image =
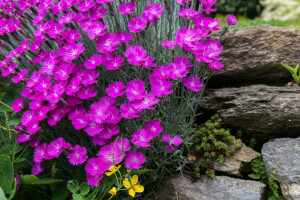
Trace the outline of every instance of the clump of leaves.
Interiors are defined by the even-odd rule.
[[[195,178],[200,178],[200,174],[204,172],[207,175],[212,178],[216,177],[215,176],[214,166],[214,162],[217,161],[221,164],[225,163],[224,162],[224,157],[229,157],[238,149],[242,147],[242,143],[241,140],[237,139],[230,134],[230,129],[226,129],[222,128],[221,118],[217,115],[213,115],[208,121],[203,124],[196,126],[194,145],[192,150],[195,155],[197,159],[194,165],[194,174]]]
[[[293,68],[287,65],[282,62],[281,64],[289,71],[297,84],[300,85],[300,75],[299,64],[297,64],[295,68]]]
[[[258,157],[251,162],[251,168],[253,172],[247,176],[255,180],[259,180],[262,184],[263,183],[267,185],[266,195],[267,193],[267,199],[270,200],[284,200],[284,198],[281,193],[281,191],[279,187],[277,176],[277,174],[275,170],[271,171],[269,178],[263,161],[262,155],[259,153],[258,152]]]

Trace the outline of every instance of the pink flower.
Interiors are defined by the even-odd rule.
[[[120,41],[120,42],[125,43],[131,42],[132,35],[129,33],[127,35],[126,31],[122,31],[118,33],[118,37]]]
[[[87,11],[95,5],[94,0],[86,0],[82,2],[78,7],[79,10],[82,11]]]
[[[37,56],[36,56],[34,61],[36,62],[34,63],[39,63],[44,61],[44,60],[48,55],[48,49],[47,51],[41,50]]]
[[[81,85],[80,87],[80,82],[79,78],[75,77],[74,77],[70,79],[65,91],[67,93],[65,94],[71,95],[73,95],[80,89]]]
[[[108,33],[102,36],[97,39],[97,46],[98,52],[102,53],[111,52],[117,49],[117,46],[120,42],[118,38],[116,33]]]
[[[195,76],[192,76],[185,78],[183,81],[184,86],[193,91],[198,92],[203,86],[204,85],[200,82],[200,78]]]
[[[113,124],[105,124],[104,126],[103,124],[103,129],[100,133],[100,134],[104,139],[108,139],[113,138],[111,137],[119,133],[119,129],[117,125]]]
[[[129,31],[134,33],[139,32],[147,26],[147,21],[139,17],[136,17],[134,18],[129,22],[128,27]]]
[[[103,162],[104,161],[100,158],[90,158],[87,162],[85,169],[87,173],[87,174],[95,176],[93,175],[100,175],[104,173],[109,167],[109,165],[107,163]]]
[[[38,163],[44,161],[42,160],[46,158],[47,145],[48,144],[44,143],[40,146],[36,147],[34,151],[33,158],[34,162]]]
[[[148,57],[143,64],[144,69],[145,68],[152,67],[157,67],[155,66],[157,65],[152,63],[155,61],[155,58],[151,57]]]
[[[108,116],[109,115],[108,108],[107,106],[100,103],[100,102],[96,102],[91,105],[89,113],[90,117],[91,118],[97,122],[98,123],[102,124],[104,121]]]
[[[74,96],[67,96],[69,97],[65,97],[67,98],[65,99],[68,105],[71,106],[75,106],[81,103],[81,101],[78,97]]]
[[[22,110],[24,102],[24,98],[23,97],[18,99],[17,99],[12,103],[11,107],[13,108],[15,112],[18,112]]]
[[[230,26],[234,25],[238,25],[238,23],[234,15],[228,14],[227,17],[227,25]]]
[[[200,41],[203,37],[207,37],[209,36],[209,32],[208,30],[198,29],[197,28],[191,29],[185,28],[181,28],[176,32],[176,36],[177,44],[180,44],[178,45],[183,46],[185,44],[189,45],[189,44],[193,42]]]
[[[144,97],[145,87],[145,83],[143,81],[139,80],[132,80],[128,82],[126,90],[126,96],[129,101],[138,100],[142,99]]]
[[[147,51],[143,49],[143,47],[135,45],[131,45],[133,46],[128,47],[125,52],[124,55],[127,59],[130,64],[135,65],[141,65],[150,57],[147,57]]]
[[[169,66],[163,65],[161,66],[159,66],[154,69],[152,74],[151,77],[153,77],[161,79],[166,80],[171,78],[170,73],[171,75],[171,70]]]
[[[159,136],[159,135],[163,130],[163,129],[159,121],[157,120],[150,120],[152,121],[148,121],[145,125],[145,129],[148,133],[153,134],[151,135],[155,137]]]
[[[163,40],[162,46],[164,47],[168,47],[172,49],[176,46],[178,45],[176,40],[170,40],[172,41],[165,40],[164,42]]]
[[[77,93],[76,91],[76,95],[81,99],[89,99],[96,96],[97,94],[98,93],[94,91],[95,87],[92,85],[86,85],[88,86],[84,86],[79,89]]]
[[[121,82],[115,82],[111,84],[107,87],[106,91],[108,95],[109,96],[113,97],[117,97],[122,95],[126,92],[125,91],[121,91],[125,88],[125,85]]]
[[[64,39],[65,39],[67,43],[71,43],[74,44],[76,40],[80,39],[81,37],[81,33],[80,35],[79,30],[69,30],[71,31],[66,31]],[[66,30],[68,30],[67,28]]]
[[[159,18],[157,17],[161,16],[164,9],[164,7],[163,6],[159,6],[157,3],[153,3],[155,4],[152,4],[147,7],[146,7],[141,16],[144,17],[142,18],[153,24],[155,24],[154,18],[155,20],[155,18],[159,20]]]
[[[211,61],[209,64],[209,68],[214,71],[216,70],[220,70],[225,66],[223,64],[217,61]]]
[[[162,141],[164,142],[168,142],[169,144],[170,145],[165,148],[169,151],[172,151],[173,150],[173,146],[172,145],[178,146],[182,143],[182,139],[177,135],[175,135],[172,139],[170,135],[171,134],[165,134],[164,136],[163,134]]]
[[[34,19],[33,20],[33,25],[38,25],[43,21],[41,20],[45,20],[44,19],[47,14],[47,12],[43,11],[45,12],[40,12],[36,14]]]
[[[108,164],[109,166],[120,163],[124,159],[125,155],[125,151],[121,151],[120,149],[116,147],[115,142],[114,140],[113,142],[108,145],[104,146],[99,150],[97,155],[101,158],[102,162],[104,162]]]
[[[185,2],[190,1],[194,1],[192,0],[176,0],[176,2],[184,6],[185,4]]]
[[[151,90],[153,91],[155,95],[159,97],[163,97],[167,95],[172,93],[172,88],[171,90],[172,84],[172,83],[166,80],[161,79],[157,78],[152,75],[149,77],[149,81],[151,86]]]
[[[97,77],[98,77],[100,73],[98,71],[97,74],[95,70],[88,70],[84,71],[82,74],[81,72],[82,80],[81,78],[81,83],[86,86],[89,85],[90,85],[97,82]]]
[[[123,64],[124,58],[119,56],[114,55],[116,54],[110,53],[106,53],[103,58],[103,63],[102,63],[106,68],[108,70],[116,70],[122,66]]]
[[[128,2],[128,3],[119,4],[121,5],[118,7],[119,12],[124,15],[127,15],[131,13],[134,13],[134,9],[135,9],[137,5],[136,4],[132,2]]]
[[[78,145],[76,145],[68,154],[68,158],[69,162],[73,165],[83,164],[86,160],[88,158],[86,154],[87,154],[87,151],[85,147],[81,147]]]
[[[60,62],[58,66],[56,67],[53,78],[56,80],[68,80],[70,76],[71,71],[72,73],[73,65],[72,67],[70,63],[63,62]]]
[[[199,12],[198,12],[191,8],[183,8],[179,10],[179,15],[184,18],[192,18],[192,19],[196,17],[198,14],[199,16]]]
[[[32,164],[32,169],[31,173],[34,175],[38,175],[39,174],[43,171],[44,171],[45,167],[41,162],[37,162],[39,163],[33,161]]]
[[[29,45],[28,40],[29,42],[28,38],[22,42],[20,46],[16,48],[17,53],[20,54],[21,54],[27,50]]]
[[[61,18],[58,19],[58,23],[62,25],[64,25],[68,23],[72,23],[72,19],[76,16],[76,13],[72,12],[69,12],[65,14],[59,17]]]
[[[100,7],[96,9],[95,8],[94,6],[92,13],[91,12],[90,17],[92,20],[96,20],[101,19],[107,16],[105,14],[107,11],[107,9],[102,7]]]
[[[122,117],[130,119],[131,118],[137,118],[141,115],[139,114],[140,110],[137,110],[134,105],[133,103],[129,102],[128,102],[126,103],[121,104],[120,109],[121,115]]]
[[[19,134],[21,135],[18,135],[16,142],[17,143],[21,143],[26,142],[30,140],[30,135],[23,134]]]
[[[138,169],[142,168],[142,165],[146,160],[145,156],[141,153],[143,152],[134,151],[132,151],[128,153],[125,160],[125,165],[127,169]]]
[[[178,78],[182,78],[186,77],[187,74],[190,69],[193,65],[189,63],[189,61],[187,57],[181,56],[183,57],[180,57],[176,58],[174,62],[170,64],[169,69],[171,73],[170,74],[170,78],[174,80],[177,80]]]
[[[199,0],[202,5],[201,9],[203,12],[207,12],[207,13],[211,12],[215,12],[218,10],[216,9],[211,8],[216,2],[218,0]]]
[[[44,158],[48,159],[51,159],[59,156],[65,148],[66,144],[65,140],[61,137],[59,137],[59,138],[53,141],[48,145],[47,144],[46,153],[46,157]]]
[[[50,38],[55,38],[53,39],[58,38],[59,38],[60,35],[63,31],[62,27],[64,26],[61,24],[56,24],[47,30],[47,34],[48,34]]]
[[[29,145],[30,146],[34,148],[37,148],[39,146],[40,140],[37,136],[36,138],[30,140]]]
[[[8,65],[7,66],[2,72],[2,76],[7,77],[12,73],[13,73],[15,72],[15,68],[19,65],[17,64],[12,63]]]
[[[97,135],[92,137],[92,141],[93,143],[98,145],[101,146],[105,144],[107,140],[102,137],[101,135]]]
[[[100,36],[102,36],[106,34],[108,32],[104,31],[106,30],[108,26],[106,23],[105,25],[101,22],[97,22],[99,23],[96,23],[90,26],[90,27],[87,32],[88,36],[92,39],[96,39]]]
[[[108,116],[105,120],[106,123],[111,124],[116,124],[120,121],[122,117],[119,111],[120,110],[115,107],[111,107],[109,111],[109,115]]]
[[[75,44],[68,44],[70,45],[66,47],[66,50],[61,53],[60,52],[60,56],[62,54],[64,60],[68,62],[70,62],[75,59],[79,57],[79,55],[83,52],[85,48],[84,49],[84,44],[82,43],[79,43]]]
[[[96,187],[99,186],[100,182],[103,177],[103,174],[97,175],[93,175],[95,176],[88,174],[87,175],[87,183],[92,186]]]
[[[133,139],[131,141],[132,143],[139,147],[148,147],[150,146],[149,142],[152,140],[153,136],[148,132],[144,129],[138,129],[137,131],[133,133],[132,137]]]
[[[134,104],[134,105],[137,110],[150,109],[154,109],[153,105],[157,104],[159,101],[159,100],[154,93],[147,93],[147,91],[144,95],[143,99],[135,101]]]
[[[120,150],[120,152],[127,152],[131,149],[129,140],[126,138],[117,138],[114,143],[114,146]]]
[[[75,129],[77,129],[77,130],[85,128],[89,123],[89,119],[88,114],[84,113],[83,113],[79,115],[78,114],[76,118],[72,120],[72,123]]]
[[[85,131],[86,131],[88,135],[93,137],[99,134],[103,129],[103,125],[96,122],[91,122],[86,126]],[[90,121],[92,120],[91,118]]]
[[[88,69],[92,69],[96,68],[97,65],[101,64],[102,60],[102,56],[100,55],[94,54],[96,55],[94,55],[88,59],[86,61],[85,59],[84,66]]]

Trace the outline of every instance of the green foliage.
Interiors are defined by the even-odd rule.
[[[277,174],[275,170],[271,171],[270,177],[269,178],[264,164],[263,159],[261,154],[258,154],[258,157],[251,162],[251,168],[253,172],[247,176],[255,180],[257,180],[267,185],[267,190],[266,192],[268,200],[284,200],[284,199],[281,193],[278,183]]]
[[[299,64],[297,64],[295,68],[293,68],[287,65],[282,62],[281,64],[292,74],[292,76],[297,84],[300,85],[300,75]]]
[[[217,161],[221,164],[225,163],[224,162],[224,156],[229,157],[238,149],[242,147],[242,143],[241,140],[237,139],[230,134],[230,129],[226,129],[222,128],[221,118],[217,115],[214,115],[204,124],[197,126],[197,130],[194,133],[195,136],[194,141],[194,145],[192,150],[198,159],[194,167],[194,176],[199,179],[200,173],[204,171],[211,178],[215,177],[214,168],[214,162]]]
[[[218,8],[218,13],[226,15],[227,14],[240,15],[245,16],[249,18],[254,18],[259,16],[262,11],[262,5],[260,5],[259,0],[253,0],[249,1],[241,0],[219,0],[215,5],[216,8]]]

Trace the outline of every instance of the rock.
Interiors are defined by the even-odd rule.
[[[215,113],[218,113],[222,119],[222,123],[237,130],[242,130],[245,135],[249,135],[258,139],[263,140],[279,137],[295,137],[300,136],[299,127],[300,129],[300,104],[298,103],[300,98],[300,87],[296,85],[291,87],[281,87],[261,85],[252,85],[247,87],[232,88],[206,89],[203,97],[200,103],[200,111],[204,115],[210,116]]]
[[[268,25],[261,25],[245,28],[232,30],[226,33],[222,38],[221,42],[224,47],[221,57],[223,58],[224,69],[215,73],[209,81],[209,87],[218,87],[258,83],[266,83],[276,85],[290,81],[292,78],[291,74],[279,63],[283,62],[294,67],[299,63],[300,51],[296,51],[300,48],[300,30],[291,29],[280,27],[276,27]]]
[[[241,177],[242,176],[240,172],[246,168],[249,168],[250,170],[250,163],[253,159],[257,158],[257,152],[243,144],[243,146],[239,149],[230,157],[225,157],[224,162],[223,164],[218,164],[220,163],[216,161],[214,164],[214,167],[215,171],[219,171],[230,175],[240,176]]]
[[[280,183],[281,189],[284,196],[287,200],[300,200],[300,137],[295,139],[289,138],[284,138],[276,139],[264,144],[262,150],[262,154],[263,158],[268,174],[270,174],[272,170],[276,170],[278,180]]]
[[[258,200],[263,199],[263,194],[266,186],[260,182],[238,179],[233,178],[225,176],[217,176],[213,179],[203,176],[198,181],[193,183],[186,177],[179,176],[172,179],[167,180],[162,189],[157,193],[153,199],[160,200]]]

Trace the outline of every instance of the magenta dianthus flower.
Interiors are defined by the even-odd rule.
[[[59,137],[59,138],[53,141],[48,145],[47,146],[46,153],[46,157],[44,158],[48,159],[51,159],[57,157],[61,154],[63,150],[65,150],[66,143],[64,139],[61,137]]]
[[[172,145],[178,146],[182,143],[182,139],[177,135],[175,135],[172,139],[170,135],[171,134],[165,134],[164,136],[163,134],[162,141],[164,142],[168,142],[169,144],[170,145],[165,148],[169,151],[172,151],[173,150],[173,146]]]
[[[100,124],[94,121],[95,122],[91,122],[86,126],[85,131],[88,135],[93,137],[99,134],[103,129],[103,128],[102,124]],[[92,120],[91,118],[90,121]]]
[[[102,136],[98,134],[98,135],[92,137],[92,142],[97,145],[101,146],[105,144],[107,141],[107,140],[102,137]]]
[[[104,139],[108,139],[113,138],[111,137],[119,133],[119,129],[117,125],[115,124],[105,124],[104,126],[103,124],[103,129],[100,133],[100,134]]]
[[[81,147],[78,145],[76,145],[68,154],[68,158],[69,162],[73,165],[83,164],[86,160],[88,158],[86,154],[87,154],[87,151],[85,147]]]
[[[135,45],[131,45],[133,46],[128,47],[125,52],[124,55],[127,59],[130,64],[135,65],[142,65],[149,57],[146,56],[147,52],[147,51],[143,49],[143,47]]]
[[[159,136],[159,135],[163,130],[163,129],[159,121],[157,120],[150,120],[152,121],[148,121],[145,125],[145,128],[148,133],[153,134],[151,135],[155,137]]]
[[[119,38],[118,38],[116,33],[108,33],[104,35],[99,37],[97,40],[97,48],[98,52],[102,53],[111,52],[117,49],[117,46],[120,42]]]
[[[136,17],[134,18],[129,22],[128,27],[129,31],[133,33],[139,32],[147,26],[147,21],[139,17]]]
[[[234,25],[238,25],[238,23],[234,15],[228,14],[227,17],[227,25],[230,26]]]
[[[46,158],[47,145],[48,144],[44,143],[40,146],[36,147],[34,151],[33,158],[34,162],[38,163],[44,161],[42,160]]]
[[[103,177],[103,174],[95,175],[94,176],[89,174],[87,174],[87,183],[92,186],[96,187],[99,186],[100,182]]]
[[[193,91],[198,92],[203,86],[204,85],[200,82],[200,78],[195,76],[192,76],[185,78],[183,81],[184,86]]]
[[[97,65],[101,64],[102,60],[102,56],[100,55],[94,54],[96,55],[94,55],[88,59],[86,61],[85,59],[84,66],[88,69],[92,69],[96,68]]]
[[[146,7],[141,16],[144,17],[142,18],[153,24],[155,24],[155,17],[158,21],[160,19],[157,17],[161,16],[164,9],[164,7],[163,6],[159,6],[157,3],[153,3],[155,4],[152,4],[147,7]]]
[[[191,8],[183,8],[179,10],[179,15],[184,18],[190,18],[192,19],[199,15],[199,12],[198,12]]]
[[[125,160],[125,165],[127,169],[138,169],[142,168],[142,164],[146,161],[146,159],[142,152],[134,151],[132,151],[128,153]]]
[[[137,5],[136,4],[132,2],[128,2],[128,3],[119,4],[121,5],[118,7],[119,12],[124,15],[127,15],[134,12],[134,8],[135,9]]]
[[[106,91],[108,95],[109,96],[113,97],[117,97],[122,95],[126,92],[122,90],[126,87],[125,86],[122,82],[115,82],[111,84],[107,87]]]
[[[24,98],[23,97],[18,99],[17,99],[12,103],[11,107],[13,108],[15,112],[18,112],[22,110],[24,102]]]
[[[29,135],[23,134],[19,134],[17,138],[16,143],[21,143],[29,141],[31,138],[31,136]]]
[[[132,80],[128,82],[126,90],[126,96],[129,101],[138,100],[142,99],[144,97],[145,87],[145,83],[141,80]]]
[[[139,112],[141,111],[139,110],[137,110],[134,105],[135,104],[131,102],[127,102],[122,104],[121,104],[120,108],[121,116],[128,119],[134,118],[138,118],[140,116]]]
[[[138,129],[137,131],[133,133],[132,137],[133,139],[131,141],[132,143],[139,147],[148,147],[150,146],[149,142],[153,139],[153,136],[148,132],[144,129]]]
[[[39,174],[43,171],[44,171],[45,167],[44,164],[43,164],[40,162],[34,162],[33,160],[32,165],[32,169],[31,173],[34,175],[38,175]]]
[[[95,176],[93,175],[100,175],[104,173],[109,167],[109,165],[107,163],[103,162],[104,161],[100,158],[90,158],[87,162],[85,169],[87,173],[87,174]]]
[[[216,70],[220,70],[225,66],[223,64],[217,61],[211,61],[209,64],[209,68],[214,71]]]

